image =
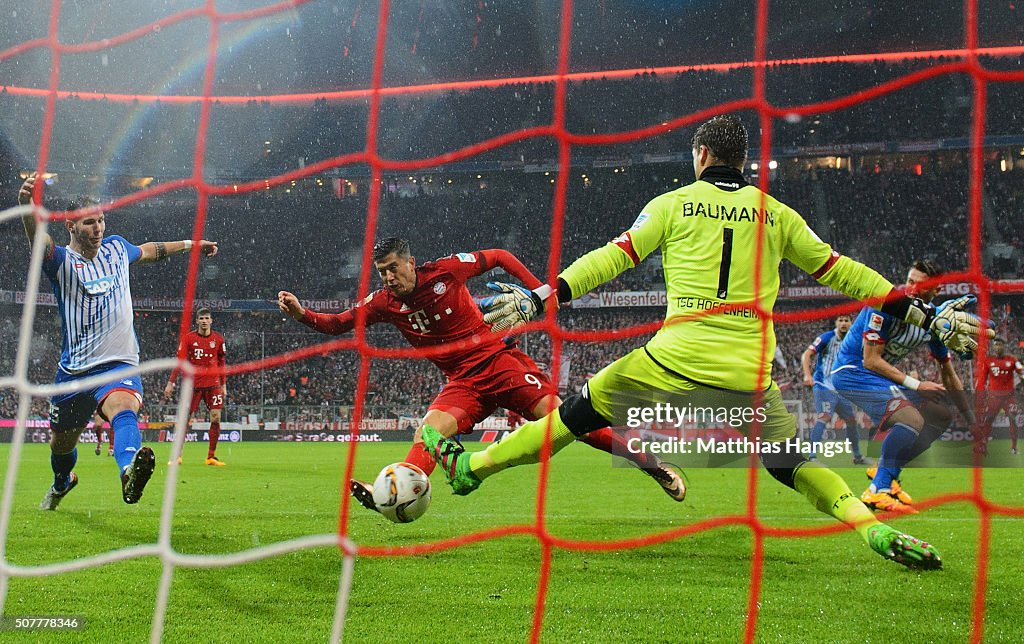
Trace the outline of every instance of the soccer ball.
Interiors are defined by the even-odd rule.
[[[429,478],[420,468],[410,463],[402,462],[389,465],[382,469],[373,484],[373,497],[377,510],[389,520],[398,523],[406,523],[411,522],[423,515],[429,506],[431,498],[431,488]]]

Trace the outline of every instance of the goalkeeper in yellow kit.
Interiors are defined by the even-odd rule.
[[[950,305],[939,312],[924,302],[903,295],[873,269],[838,254],[814,234],[797,212],[746,182],[742,174],[748,147],[746,130],[737,117],[723,114],[700,125],[692,141],[696,182],[653,199],[645,207],[630,229],[603,247],[584,255],[559,275],[557,284],[530,291],[511,284],[493,285],[502,293],[483,302],[485,318],[497,332],[524,324],[544,311],[545,299],[566,303],[640,263],[650,253],[661,248],[668,302],[665,326],[645,345],[600,370],[581,390],[546,417],[526,424],[510,436],[480,452],[471,453],[427,425],[422,436],[457,494],[470,494],[482,480],[510,466],[537,462],[550,427],[551,453],[555,453],[585,433],[610,425],[623,425],[625,412],[669,397],[677,407],[691,400],[701,404],[743,401],[758,410],[754,439],[775,449],[758,450],[761,461],[773,477],[806,496],[818,509],[855,528],[874,552],[912,568],[942,568],[936,548],[879,522],[839,476],[817,463],[809,462],[790,439],[796,437],[796,419],[786,410],[770,371],[776,342],[770,316],[779,290],[779,262],[785,258],[824,284],[859,300],[886,300],[881,309],[900,319],[928,328],[954,351],[970,352],[984,327],[978,317]]]

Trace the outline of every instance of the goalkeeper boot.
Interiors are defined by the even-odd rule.
[[[898,531],[884,523],[870,528],[868,535],[869,546],[877,553],[887,559],[903,565],[912,569],[933,570],[942,569],[942,560],[937,550],[931,545],[914,537]]]
[[[656,467],[644,469],[643,471],[653,478],[662,488],[669,497],[678,502],[682,502],[685,498],[687,490],[686,483],[681,468],[673,464],[660,461]]]
[[[373,498],[373,486],[368,483],[354,479],[350,480],[350,493],[361,506],[367,509],[378,513],[379,511]]]
[[[137,452],[129,465],[124,468],[121,476],[123,499],[126,504],[134,504],[138,502],[142,495],[144,489],[151,477],[155,468],[155,455],[150,447],[141,447]]]
[[[67,485],[62,491],[58,491],[52,486],[45,495],[39,507],[40,510],[55,510],[61,501],[78,483],[78,477],[74,472],[70,472]]]
[[[443,437],[436,429],[429,425],[423,425],[422,436],[427,450],[441,467],[447,481],[456,495],[468,495],[480,486],[481,480],[473,474],[470,468],[470,455],[466,453],[463,446],[455,440]]]
[[[917,510],[910,506],[904,504],[897,498],[893,496],[887,491],[872,491],[870,487],[860,496],[860,501],[869,508],[876,511],[889,512],[900,514],[918,514]]]

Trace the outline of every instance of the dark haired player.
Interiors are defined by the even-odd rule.
[[[294,294],[283,290],[279,294],[279,308],[295,319],[324,334],[339,335],[355,328],[357,311],[365,311],[367,325],[392,323],[413,347],[426,350],[425,356],[444,373],[448,381],[428,408],[405,460],[430,474],[436,465],[433,459],[423,448],[422,429],[428,425],[447,437],[467,433],[500,406],[535,420],[560,403],[548,378],[526,354],[502,341],[502,336],[491,332],[464,282],[499,266],[532,289],[542,284],[512,253],[498,249],[459,253],[417,266],[406,239],[386,238],[375,243],[372,258],[384,285],[347,311],[337,314],[322,314],[303,308]],[[660,484],[669,496],[680,502],[685,495],[685,485],[679,474],[653,456],[638,453],[629,459]],[[583,440],[592,446],[619,455],[629,454],[622,439],[607,428]],[[353,479],[350,492],[365,507],[376,511],[370,484]]]
[[[114,434],[114,456],[120,475],[124,503],[137,504],[155,468],[155,459],[151,448],[142,446],[138,418],[143,392],[140,375],[123,373],[139,365],[139,353],[129,281],[129,266],[136,262],[152,262],[192,249],[193,241],[147,242],[138,247],[119,236],[104,237],[106,222],[105,213],[90,200],[68,203],[60,210],[82,210],[62,223],[70,238],[67,246],[58,246],[45,230],[38,228],[33,212],[21,218],[30,243],[40,234],[45,236],[45,255],[41,269],[51,282],[58,304],[62,330],[62,352],[55,378],[55,384],[74,382],[98,376],[107,376],[107,381],[74,392],[57,394],[50,399],[51,465],[55,479],[40,505],[40,510],[55,510],[64,497],[79,483],[73,468],[77,461],[77,441],[95,411],[110,424]],[[32,204],[37,175],[33,174],[24,182],[17,197],[20,205]],[[216,255],[217,243],[201,240],[196,249],[208,256]]]
[[[801,364],[804,375],[804,384],[812,388],[816,414],[816,422],[810,433],[812,452],[811,460],[815,459],[813,448],[823,440],[825,428],[837,416],[845,422],[847,439],[850,443],[853,455],[853,464],[858,465],[868,463],[861,452],[859,442],[859,430],[854,409],[850,402],[838,394],[832,386],[831,370],[840,347],[852,324],[852,317],[848,314],[841,314],[835,318],[835,328],[816,337],[801,356]],[[812,375],[811,360],[815,360],[815,368]]]
[[[196,329],[189,331],[180,341],[177,352],[178,359],[187,361],[197,368],[189,411],[189,421],[198,409],[201,402],[205,404],[210,413],[210,421],[208,451],[204,464],[212,466],[225,466],[225,463],[216,457],[216,450],[220,433],[221,412],[226,398],[226,379],[224,375],[225,357],[225,344],[223,336],[212,329],[212,313],[208,307],[196,310]],[[171,373],[163,393],[165,400],[172,396],[177,376],[182,372],[176,367]],[[176,461],[180,464],[182,460],[179,455]]]
[[[949,351],[938,338],[926,330],[906,323],[881,310],[866,307],[862,309],[842,344],[832,370],[833,385],[839,393],[865,411],[880,432],[889,430],[882,443],[877,467],[868,468],[868,476],[873,480],[860,498],[867,506],[877,510],[913,513],[912,498],[901,486],[900,474],[904,466],[926,450],[947,428],[952,419],[952,413],[947,403],[947,393],[973,426],[974,414],[963,391],[963,386],[950,361]],[[918,380],[895,366],[913,350],[927,344],[931,354],[939,364],[942,383]],[[925,302],[931,302],[937,294],[938,285],[922,286],[926,281],[942,273],[933,261],[919,260],[908,270],[906,292],[915,295]]]
[[[889,298],[883,309],[937,331],[946,342],[961,349],[973,348],[983,326],[977,317],[951,307],[941,314],[920,301],[900,295],[891,284],[872,269],[840,255],[813,233],[799,214],[747,182],[742,173],[747,154],[747,130],[736,116],[721,114],[699,126],[691,144],[696,182],[654,198],[644,208],[631,227],[608,244],[577,259],[548,289],[497,295],[484,304],[485,319],[504,329],[518,326],[541,314],[545,297],[556,294],[558,303],[568,302],[634,267],[655,250],[661,249],[668,305],[665,323],[648,343],[600,370],[582,389],[545,418],[528,423],[502,441],[474,454],[427,426],[423,436],[458,495],[471,493],[488,477],[512,466],[537,463],[548,439],[552,454],[599,427],[622,424],[623,398],[628,395],[639,404],[652,404],[662,392],[672,392],[674,405],[740,400],[764,413],[757,444],[778,448],[757,452],[772,477],[805,495],[815,507],[854,528],[877,554],[910,567],[937,568],[942,565],[935,548],[879,522],[836,473],[807,459],[789,442],[796,434],[796,420],[786,409],[771,374],[775,337],[771,319],[762,319],[759,310],[771,315],[779,287],[779,264],[784,257],[825,284],[858,299]]]
[[[1016,418],[1019,410],[1014,391],[1014,375],[1019,374],[1024,378],[1024,365],[1014,356],[1006,354],[1006,344],[1004,338],[995,338],[992,343],[992,355],[988,356],[985,370],[981,385],[984,398],[984,405],[980,405],[984,410],[983,416],[976,430],[979,435],[975,437],[979,450],[983,453],[987,451],[987,441],[992,429],[992,424],[1001,410],[1006,412],[1009,422],[1009,433],[1011,441],[1011,454],[1017,455],[1018,428]]]

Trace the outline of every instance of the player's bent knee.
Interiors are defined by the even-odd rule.
[[[928,403],[922,410],[923,418],[925,423],[931,425],[948,425],[953,419],[953,415],[950,409],[946,405]]]
[[[785,441],[780,444],[781,449],[777,452],[762,452],[759,456],[762,463],[770,475],[781,483],[791,488],[795,488],[794,480],[795,472],[802,464],[807,462],[805,455],[801,452],[794,441]]]
[[[609,422],[593,409],[590,399],[580,394],[576,394],[566,399],[558,409],[562,422],[574,435],[578,437],[608,426]]]

